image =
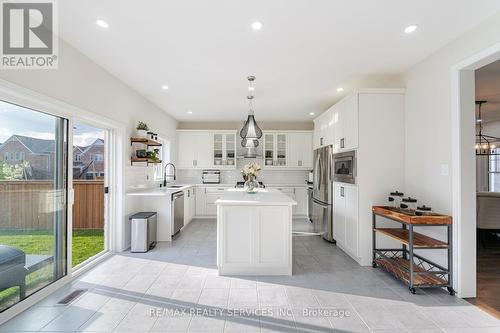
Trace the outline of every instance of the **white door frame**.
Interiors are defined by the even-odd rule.
[[[73,155],[72,132],[73,120],[76,118],[85,122],[101,123],[113,128],[113,133],[110,143],[110,150],[109,154],[110,168],[114,171],[109,179],[110,192],[112,192],[109,213],[110,211],[110,235],[109,251],[115,251],[120,249],[117,239],[120,230],[116,227],[123,216],[123,209],[124,191],[123,184],[124,152],[126,141],[125,135],[127,126],[124,124],[47,96],[4,80],[0,78],[0,99],[15,104],[51,115],[65,118],[69,120],[68,127],[68,153],[67,159],[68,171],[73,169]],[[0,324],[10,319],[46,297],[69,282],[84,271],[84,269],[73,272],[71,250],[72,220],[73,186],[72,177],[68,173],[67,199],[68,203],[67,210],[67,275],[33,294],[0,314]],[[93,265],[86,265],[85,270],[89,268]]]
[[[474,70],[500,59],[500,42],[490,47],[464,60],[452,67],[451,71],[452,141],[452,190],[454,227],[453,238],[454,245],[453,254],[454,288],[460,298],[476,297],[476,179],[475,142],[475,111],[475,85]]]
[[[73,118],[73,125],[76,123],[82,123],[105,131],[104,144],[104,187],[115,187],[116,179],[114,176],[115,164],[115,139],[115,127],[109,125],[109,122],[103,122],[95,119],[95,117],[88,119],[84,117],[77,116]],[[115,215],[113,209],[115,199],[111,190],[108,195],[104,195],[104,250],[88,258],[83,262],[72,268],[72,275],[78,274],[80,270],[86,270],[99,262],[101,257],[111,251],[115,236],[112,231],[113,231],[116,224]],[[73,132],[71,137],[73,140]],[[73,126],[71,128],[73,131]]]

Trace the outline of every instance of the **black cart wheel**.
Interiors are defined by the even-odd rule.
[[[416,289],[412,287],[409,287],[409,289],[412,294],[416,294]]]
[[[455,292],[452,287],[447,287],[447,289],[450,295],[453,296],[455,295]]]
[[[374,260],[372,263],[372,267],[375,268],[377,267],[377,264]]]

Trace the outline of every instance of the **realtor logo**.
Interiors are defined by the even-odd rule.
[[[17,0],[13,1],[1,0],[1,16],[2,22],[1,27],[2,31],[1,36],[1,69],[44,69],[57,68],[57,42],[55,9],[55,5],[54,1],[50,0],[41,1],[33,0],[29,2]]]

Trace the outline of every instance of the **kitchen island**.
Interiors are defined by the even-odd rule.
[[[292,275],[292,207],[297,204],[292,198],[276,190],[260,189],[254,194],[248,194],[242,189],[227,189],[215,203],[217,207],[217,262],[219,275]]]

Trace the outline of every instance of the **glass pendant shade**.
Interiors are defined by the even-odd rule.
[[[257,139],[245,138],[247,139],[242,139],[241,144],[242,147],[247,148],[257,148],[259,144],[259,142]]]
[[[256,122],[253,114],[250,113],[240,133],[241,138],[246,139],[258,139],[262,137],[262,131]]]

